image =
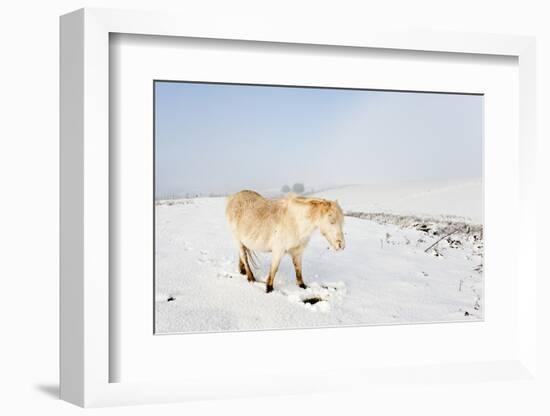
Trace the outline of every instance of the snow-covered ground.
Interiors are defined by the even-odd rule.
[[[266,295],[264,283],[249,284],[237,271],[237,252],[225,219],[225,198],[203,198],[156,201],[156,333],[162,333],[290,328],[477,320],[483,318],[483,259],[481,181],[463,181],[448,184],[411,184],[395,186],[352,185],[318,193],[319,197],[337,199],[347,214],[344,226],[346,250],[335,253],[318,233],[314,234],[303,258],[304,279],[309,288],[304,290],[296,286],[293,267],[288,255],[283,261],[275,280],[275,291]],[[269,265],[269,254],[260,254],[260,269],[255,271],[256,279],[265,281]],[[455,230],[455,232],[425,252],[433,244]]]
[[[461,217],[478,224],[482,224],[482,198],[483,194],[482,183],[481,179],[472,179],[450,182],[413,182],[405,184],[389,185],[352,185],[314,194],[322,198],[336,199],[349,211],[359,211],[375,213],[386,213],[406,215],[429,216],[448,216]]]

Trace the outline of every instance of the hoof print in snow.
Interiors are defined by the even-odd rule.
[[[464,316],[470,316],[469,312],[467,311],[465,311]]]
[[[306,304],[310,304],[313,305],[319,302],[323,301],[324,300],[318,297],[313,297],[311,298],[303,299],[302,302]]]
[[[167,302],[170,302],[175,301],[175,298],[172,296],[171,296],[167,298]]]

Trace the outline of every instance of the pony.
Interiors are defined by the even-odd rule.
[[[274,280],[283,256],[288,253],[291,257],[295,270],[297,285],[303,289],[307,288],[303,280],[302,271],[302,255],[314,231],[318,229],[334,250],[339,251],[345,248],[343,229],[344,215],[338,202],[317,198],[310,198],[289,194],[280,199],[266,199],[256,192],[248,190],[244,190],[228,197],[226,209],[226,217],[238,247],[239,255],[238,269],[241,274],[246,275],[249,282],[255,281],[250,265],[255,265],[254,256],[254,251],[271,252],[271,262],[269,274],[266,283],[266,293],[272,292]]]

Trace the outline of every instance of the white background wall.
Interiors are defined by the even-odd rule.
[[[0,72],[0,187],[2,198],[0,206],[0,302],[1,331],[0,350],[0,413],[8,415],[38,412],[49,414],[73,414],[82,410],[56,399],[58,366],[58,16],[84,6],[144,9],[177,10],[193,14],[207,22],[210,13],[225,15],[229,19],[236,15],[261,16],[280,22],[281,26],[294,25],[307,29],[311,24],[333,30],[341,28],[360,28],[370,24],[449,30],[536,35],[538,39],[538,101],[540,214],[549,211],[549,123],[547,119],[550,114],[550,14],[545,8],[545,1],[523,0],[472,0],[450,1],[435,0],[337,1],[222,1],[114,0],[110,1],[26,0],[3,2],[0,8],[1,53]],[[481,414],[549,414],[550,406],[547,396],[550,386],[534,388],[530,382],[519,386],[500,383],[479,385],[448,385],[391,387],[371,396],[367,390],[360,398],[341,391],[331,395],[256,399],[94,410],[100,414],[141,414],[168,412],[193,414],[252,413],[265,415],[285,413],[341,414],[345,413],[474,415]],[[550,276],[548,262],[543,263],[548,247],[549,224],[547,218],[540,218],[539,230],[539,276]],[[548,317],[550,308],[544,300],[550,285],[542,280],[538,286],[540,311]],[[541,350],[550,351],[548,318],[540,327]],[[549,375],[548,358],[540,356],[541,366]]]

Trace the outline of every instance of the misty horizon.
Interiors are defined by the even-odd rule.
[[[472,95],[240,85],[173,82],[155,82],[155,197],[218,194],[222,195],[245,189],[276,192],[286,185],[291,188],[296,183],[302,183],[307,191],[356,184],[384,184],[427,181],[440,182],[480,178],[482,173],[483,123],[483,96]]]

